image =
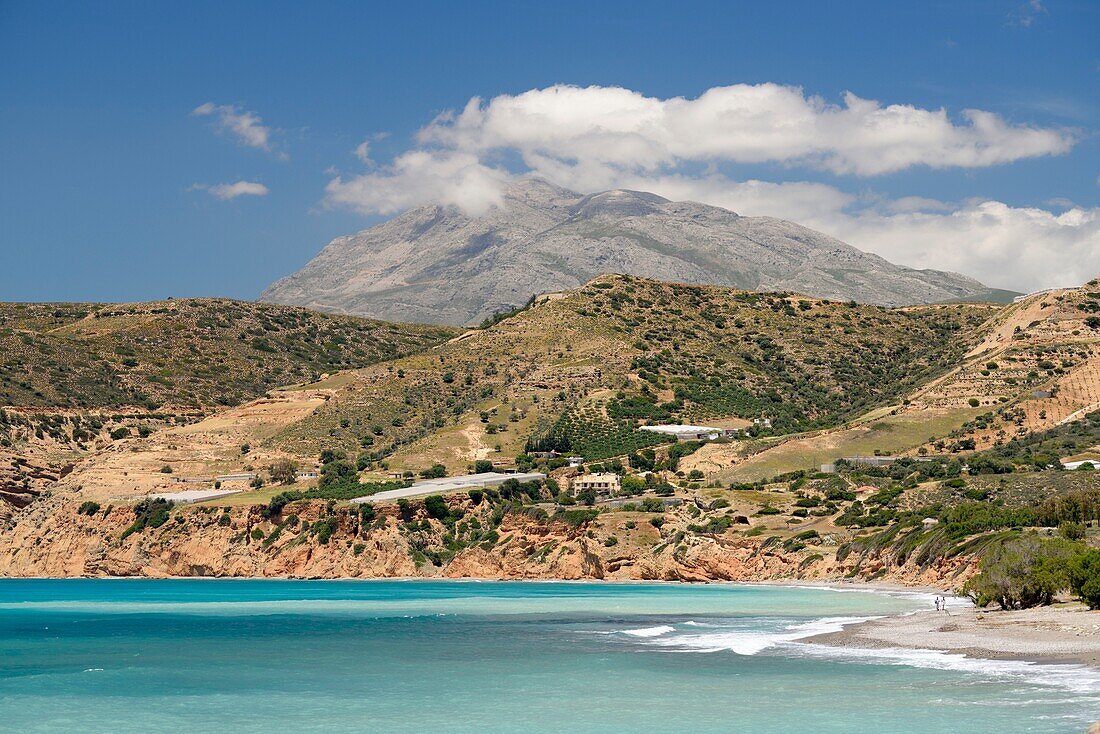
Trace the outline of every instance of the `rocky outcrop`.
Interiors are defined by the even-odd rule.
[[[718,207],[689,202],[672,202],[649,193],[618,190],[583,196],[538,179],[523,179],[508,188],[501,205],[475,218],[453,207],[429,206],[414,209],[380,225],[332,241],[301,270],[269,286],[260,300],[405,322],[475,324],[490,315],[522,305],[533,295],[575,288],[602,273],[621,273],[669,281],[730,286],[752,290],[792,291],[812,296],[885,305],[907,305],[988,296],[991,292],[978,281],[953,273],[905,268],[798,224],[768,217],[744,217]]]

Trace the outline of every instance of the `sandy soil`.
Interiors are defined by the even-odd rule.
[[[875,620],[851,626],[842,631],[809,638],[804,641],[845,647],[927,649],[959,653],[974,657],[992,659],[1010,659],[1085,664],[1100,669],[1100,611],[1089,611],[1081,603],[1067,603],[1019,611],[992,611],[949,605],[947,613],[928,610],[909,615]]]

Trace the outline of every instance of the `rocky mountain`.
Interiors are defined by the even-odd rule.
[[[574,288],[602,273],[622,273],[668,281],[731,286],[751,290],[792,291],[817,297],[893,306],[967,299],[988,299],[998,295],[975,280],[954,273],[906,268],[795,223],[769,217],[744,217],[722,208],[691,202],[673,202],[650,193],[616,190],[583,196],[534,177],[514,183],[504,194],[502,204],[479,217],[470,216],[455,207],[424,206],[356,234],[335,239],[303,269],[269,286],[260,300],[404,322],[472,324],[525,303],[532,295]]]

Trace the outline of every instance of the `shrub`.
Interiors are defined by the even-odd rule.
[[[258,541],[263,539],[265,535],[262,529],[257,527],[252,530],[250,534],[252,539]]]
[[[1066,521],[1059,524],[1058,531],[1061,537],[1071,541],[1084,539],[1086,531],[1085,525],[1081,523]]]
[[[430,468],[420,472],[420,476],[427,479],[440,478],[445,477],[447,473],[446,467],[441,464],[435,464]]]
[[[79,515],[84,515],[91,516],[97,513],[102,508],[97,502],[91,501],[84,501],[79,507],[77,511]]]
[[[366,524],[371,522],[375,519],[377,514],[376,509],[372,503],[368,502],[364,502],[359,506],[359,511],[362,523]]]
[[[618,538],[615,536],[609,536],[603,543],[605,547],[612,547],[618,544]]]
[[[169,474],[173,473],[173,468],[169,465],[165,465],[161,468],[160,472],[165,474]]]
[[[344,459],[333,459],[323,465],[319,481],[318,486],[323,488],[342,483],[350,480],[355,481],[357,477],[357,472],[355,467]]]
[[[336,522],[335,518],[329,517],[316,521],[313,526],[314,531],[320,544],[327,544],[332,534],[336,528]]]
[[[491,460],[481,459],[474,462],[474,473],[488,473],[493,471],[493,465]]]
[[[169,517],[169,513],[172,503],[161,498],[146,499],[134,506],[135,519],[133,523],[123,531],[120,539],[124,539],[130,535],[142,531],[147,527],[156,528],[165,524]]]
[[[425,510],[430,517],[443,521],[447,521],[451,516],[451,512],[444,499],[441,495],[430,495],[424,499]]]

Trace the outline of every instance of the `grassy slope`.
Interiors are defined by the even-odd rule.
[[[362,366],[412,352],[455,334],[448,328],[390,324],[362,318],[326,315],[298,308],[220,299],[186,299],[136,304],[0,304],[0,404],[46,409],[50,407],[95,408],[126,405],[157,406],[207,406],[236,404],[255,397],[278,385],[315,379],[323,373]]]

